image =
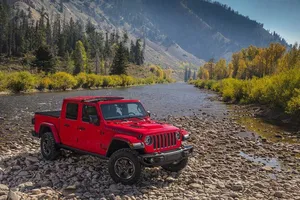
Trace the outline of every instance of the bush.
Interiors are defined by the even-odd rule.
[[[41,90],[48,89],[52,89],[51,86],[52,84],[53,86],[52,80],[48,77],[41,77],[38,82],[38,86],[37,89]]]
[[[220,82],[218,81],[214,81],[211,86],[211,90],[218,92],[220,91]]]
[[[6,75],[2,72],[0,70],[0,91],[4,91],[7,87],[6,79]]]
[[[113,86],[122,86],[123,81],[121,75],[112,75],[113,81],[114,79],[114,83],[115,85]]]
[[[7,80],[7,88],[13,92],[18,93],[16,92],[27,91],[34,88],[36,83],[35,78],[33,75],[28,72],[24,71],[20,72],[15,72],[8,75]]]
[[[121,85],[123,86],[127,86],[134,85],[136,82],[134,78],[130,76],[125,75],[121,75],[122,83]]]
[[[77,82],[75,78],[72,75],[65,72],[58,72],[52,75],[52,79],[53,83],[52,84],[53,89],[57,89],[57,90],[61,89],[64,90],[75,87],[77,83]]]
[[[226,79],[223,79],[220,84],[220,90],[224,101],[234,101],[238,102],[243,98],[244,94],[244,88],[245,82],[242,80],[241,80],[230,78]]]
[[[84,86],[87,82],[87,74],[83,72],[82,72],[77,75],[75,77],[77,83],[76,88],[79,88],[84,87]]]
[[[262,78],[254,78],[247,80],[242,80],[230,78],[224,79],[219,82],[211,80],[201,80],[191,81],[195,86],[201,88],[205,88],[220,92],[222,96],[224,101],[232,101],[244,103],[255,103],[266,104],[275,107],[279,107],[283,109],[289,113],[296,113],[300,112],[300,68],[295,68],[287,71],[283,72],[270,76],[266,76]]]
[[[102,87],[103,83],[103,76],[99,75],[97,75],[96,80],[95,87],[100,88],[98,87]]]
[[[300,89],[295,89],[295,93],[296,93],[294,97],[293,97],[287,102],[287,106],[286,110],[288,113],[292,113],[292,114],[296,113],[300,113]]]
[[[154,77],[149,77],[144,80],[145,82],[145,84],[155,84],[156,82]]]
[[[102,86],[105,87],[111,87],[115,85],[113,78],[110,76],[104,76],[103,78],[103,82]]]

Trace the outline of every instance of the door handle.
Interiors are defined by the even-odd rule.
[[[76,129],[81,130],[85,130],[85,128],[83,127],[79,127]]]
[[[64,124],[65,127],[70,127],[70,125],[68,124]]]

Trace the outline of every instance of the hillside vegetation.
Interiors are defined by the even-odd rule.
[[[188,66],[192,65],[192,68],[204,64],[204,60],[224,58],[229,59],[232,53],[249,46],[250,44],[260,47],[268,46],[272,42],[277,42],[282,44],[288,46],[285,40],[275,33],[271,33],[263,28],[263,24],[250,19],[233,10],[229,7],[218,3],[205,0],[162,0],[158,1],[138,0],[45,0],[31,0],[23,1],[11,0],[9,1],[14,7],[14,12],[21,11],[27,14],[31,11],[33,20],[39,20],[41,16],[45,15],[46,19],[50,19],[50,24],[60,18],[61,25],[66,24],[72,19],[75,24],[85,28],[90,21],[94,26],[105,39],[106,32],[111,33],[119,29],[120,37],[123,29],[127,31],[129,39],[135,41],[141,37],[142,40],[145,62],[163,66],[163,68],[179,69],[183,62]],[[76,35],[81,34],[78,31]]]
[[[225,60],[223,58],[216,63],[211,61],[200,67],[198,74],[198,80],[189,81],[197,87],[210,89],[219,92],[222,96],[224,101],[231,101],[243,103],[256,103],[268,105],[272,107],[280,107],[288,113],[295,114],[300,114],[300,46],[295,44],[290,51],[286,51],[285,47],[279,44],[272,44],[267,48],[259,48],[252,46],[233,54],[231,62],[227,65]]]
[[[15,10],[8,4],[1,1],[0,6],[1,19],[0,20],[0,70],[6,71],[18,71],[4,76],[4,72],[0,73],[2,78],[0,85],[1,90],[9,90],[13,92],[27,91],[33,89],[37,89],[41,90],[46,89],[65,90],[69,88],[85,88],[121,86],[169,82],[171,81],[171,72],[154,65],[150,66],[144,65],[144,61],[145,41],[138,39],[134,41],[129,39],[128,33],[125,30],[120,33],[116,30],[104,33],[97,30],[95,26],[89,20],[85,26],[79,21],[74,21],[72,17],[68,22],[61,19],[60,15],[56,15],[54,20],[50,20],[49,14],[42,8],[39,19],[33,19],[33,13],[30,6],[27,11],[27,13],[23,10]],[[138,73],[132,73],[133,69],[141,74],[148,74],[140,80]],[[81,79],[78,80],[78,76],[83,77],[86,82]],[[129,73],[136,77],[127,76]],[[127,66],[131,66],[129,71]]]

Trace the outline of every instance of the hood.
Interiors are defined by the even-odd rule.
[[[148,135],[157,133],[174,132],[180,130],[176,127],[168,124],[158,122],[151,120],[131,120],[127,121],[111,121],[107,122],[107,127],[112,129],[117,132],[131,133],[142,134]]]

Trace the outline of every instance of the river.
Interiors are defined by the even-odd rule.
[[[41,93],[21,95],[0,96],[0,117],[10,121],[13,120],[17,121],[19,120],[29,122],[34,113],[34,112],[52,110],[58,110],[61,108],[62,100],[67,97],[78,96],[96,95],[99,96],[120,96],[131,99],[140,99],[147,110],[149,110],[154,118],[164,118],[170,115],[178,116],[187,115],[192,115],[196,112],[204,112],[218,116],[223,116],[227,109],[223,103],[210,100],[217,95],[210,92],[200,90],[190,85],[183,83],[176,83],[172,84],[163,84],[140,86],[125,88],[102,89],[98,90],[85,90],[61,92]]]

